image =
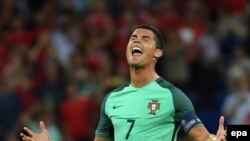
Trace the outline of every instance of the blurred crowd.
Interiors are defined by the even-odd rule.
[[[133,26],[144,23],[151,24],[160,29],[166,37],[167,45],[164,56],[157,64],[157,70],[160,75],[183,90],[192,101],[198,115],[211,133],[217,131],[219,115],[223,114],[228,124],[250,124],[250,15],[250,0],[244,0],[112,0],[1,0],[0,5],[0,112],[0,141],[15,141],[20,140],[18,135],[24,125],[29,127],[33,130],[40,132],[38,122],[43,119],[54,141],[92,141],[99,116],[99,110],[102,99],[110,90],[129,81],[129,71],[125,56],[125,50],[129,35]]]

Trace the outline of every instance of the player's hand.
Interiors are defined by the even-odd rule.
[[[225,128],[224,127],[224,118],[225,117],[221,116],[219,122],[219,127],[217,131],[216,137],[216,141],[226,141],[227,133]]]
[[[47,130],[43,122],[41,121],[39,124],[40,128],[42,132],[39,134],[32,131],[29,128],[25,127],[24,128],[24,129],[27,133],[27,135],[23,134],[25,133],[20,133],[20,137],[21,136],[23,141],[52,141],[52,139],[51,139]]]

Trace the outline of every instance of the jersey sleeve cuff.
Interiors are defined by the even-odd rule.
[[[199,126],[203,126],[202,122],[201,121],[196,115],[194,112],[190,112],[186,114],[182,117],[181,121],[181,125],[185,133],[187,133],[193,128]]]

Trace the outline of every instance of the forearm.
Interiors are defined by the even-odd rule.
[[[200,136],[199,136],[195,138],[191,138],[192,141],[217,141],[216,136],[212,134],[206,134],[208,135]]]
[[[206,129],[204,126],[198,126],[200,127],[196,127],[190,130],[188,135],[191,140],[194,141],[211,141],[210,134]]]

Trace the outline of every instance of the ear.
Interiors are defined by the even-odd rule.
[[[155,58],[159,58],[163,55],[163,51],[160,49],[156,49],[154,55]]]

